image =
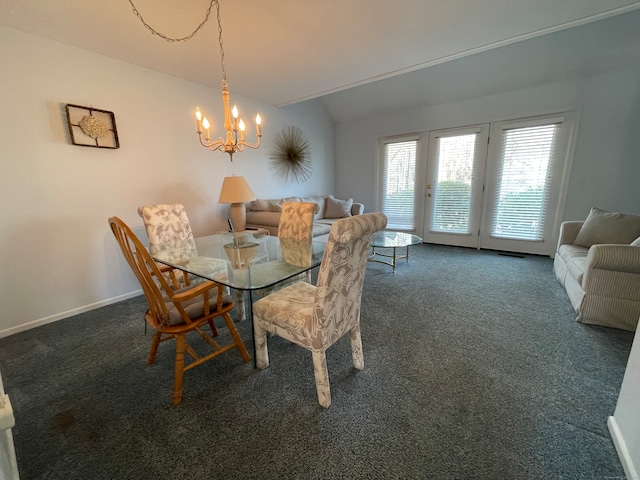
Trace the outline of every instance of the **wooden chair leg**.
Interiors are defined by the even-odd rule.
[[[361,337],[360,326],[359,324],[350,330],[350,336],[352,352],[352,356],[353,364],[356,369],[361,370],[364,368],[364,359],[363,355]]]
[[[174,379],[174,388],[172,401],[173,405],[179,405],[182,400],[183,379],[184,369],[184,355],[186,344],[185,334],[178,334],[176,337],[176,353]]]
[[[316,352],[318,351],[312,351],[313,362],[314,368],[314,372],[318,401],[321,406],[328,408],[331,404],[331,398],[328,371],[326,361],[326,356],[324,351]]]
[[[157,330],[153,337],[148,358],[147,362],[149,365],[154,364],[157,352],[161,338],[161,333]],[[145,324],[146,326],[146,321]]]
[[[243,360],[246,363],[250,361],[250,357],[242,339],[237,330],[233,321],[228,313],[224,313],[223,317],[228,328],[231,334],[235,344],[240,352]]]
[[[267,345],[267,337],[266,332],[263,328],[259,326],[257,322],[254,322],[254,334],[256,350],[255,354],[256,356],[256,364],[257,368],[262,369],[269,367],[269,361]]]
[[[215,337],[219,336],[219,333],[217,329],[213,320],[214,319],[210,319],[208,322],[213,336]]]

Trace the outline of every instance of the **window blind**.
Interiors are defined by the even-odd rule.
[[[552,166],[554,162],[555,141],[559,124],[548,124],[519,128],[504,128],[501,133],[500,163],[491,235],[495,238],[540,241],[544,240],[544,229],[550,189]]]
[[[408,140],[406,141],[384,143],[384,156],[383,161],[381,207],[388,219],[387,229],[415,230],[416,221],[415,190],[417,148],[418,140]]]
[[[472,201],[476,155],[477,133],[460,135],[435,138],[437,143],[435,152],[434,167],[437,172],[434,203],[430,231],[464,234],[470,234],[471,201]]]

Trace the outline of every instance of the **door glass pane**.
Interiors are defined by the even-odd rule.
[[[438,138],[437,158],[435,166],[436,172],[436,179],[434,205],[431,224],[431,231],[453,233],[470,234],[470,218],[475,156],[475,150],[477,133],[464,135]]]
[[[505,131],[503,137],[502,155],[498,181],[497,195],[491,230],[491,237],[536,241],[542,241],[544,237],[544,222],[548,203],[551,166],[554,141],[557,125],[543,125],[534,127],[520,128]]]
[[[388,218],[387,229],[415,230],[415,182],[417,143],[416,140],[385,144],[384,167],[382,178],[382,210]]]

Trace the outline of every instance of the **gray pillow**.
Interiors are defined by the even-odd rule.
[[[574,244],[588,248],[595,244],[623,244],[630,245],[640,234],[640,216],[618,213],[613,213],[593,207],[577,235]]]
[[[633,242],[632,241],[630,245],[636,246],[640,246],[640,237],[636,238]]]
[[[335,218],[343,218],[351,216],[351,210],[353,203],[353,199],[351,198],[347,200],[342,200],[334,198],[333,195],[327,195],[326,210],[324,216],[324,218],[330,219]]]

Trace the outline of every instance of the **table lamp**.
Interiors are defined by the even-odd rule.
[[[230,218],[234,230],[239,232],[245,230],[246,226],[246,209],[244,203],[257,199],[256,198],[243,176],[233,176],[224,178],[220,194],[219,203],[227,203],[231,204],[230,211]]]

